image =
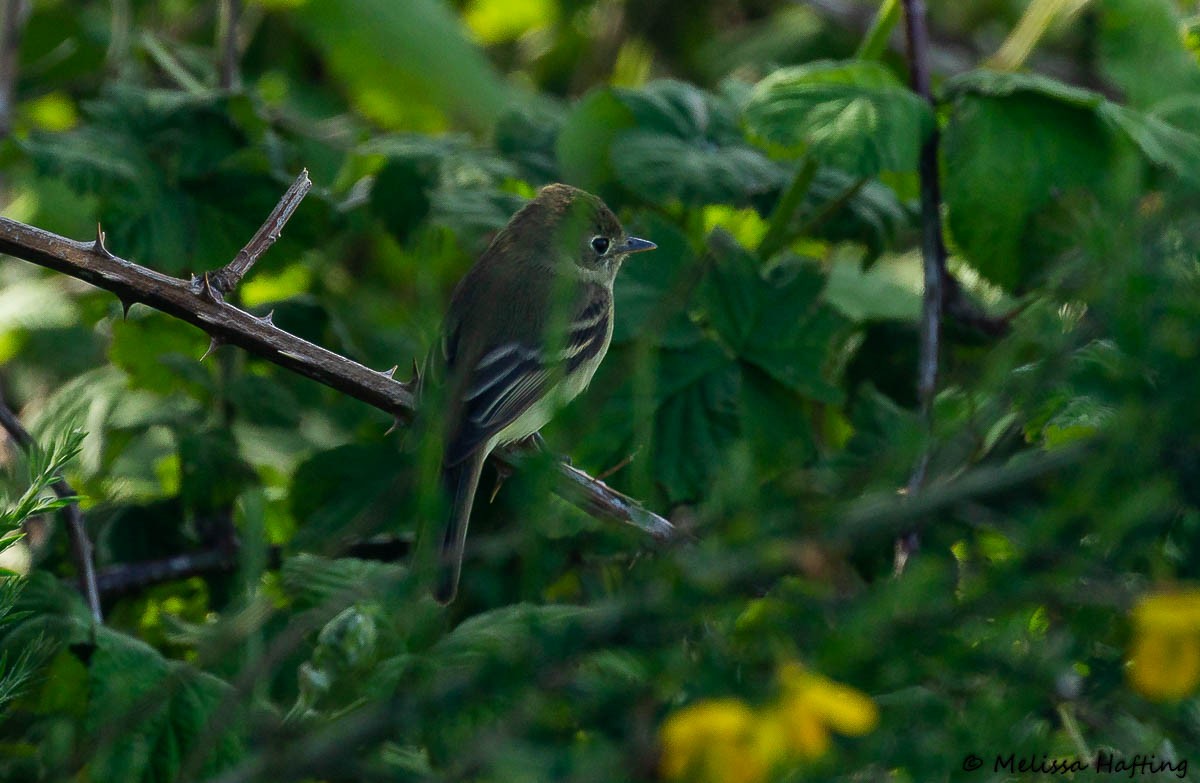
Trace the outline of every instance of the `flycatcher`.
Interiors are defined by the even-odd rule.
[[[614,213],[598,197],[564,184],[549,185],[511,218],[455,289],[443,326],[440,356],[434,356],[445,396],[444,445],[442,483],[450,508],[442,536],[435,598],[444,604],[453,600],[457,590],[470,513],[484,461],[496,447],[534,436],[559,408],[579,394],[589,383],[609,347],[613,329],[613,282],[627,255],[656,248],[652,242],[626,235]]]

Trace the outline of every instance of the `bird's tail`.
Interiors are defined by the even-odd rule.
[[[450,506],[441,542],[437,578],[434,595],[440,603],[447,604],[454,600],[458,586],[469,519],[484,460],[486,456],[485,449],[480,449],[457,464],[443,469],[442,476],[443,490]]]

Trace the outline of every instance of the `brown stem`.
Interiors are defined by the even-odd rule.
[[[250,240],[227,266],[206,275],[212,289],[222,294],[227,294],[233,291],[256,262],[281,236],[282,230],[312,186],[307,169],[304,169]]]
[[[93,548],[78,503],[72,502],[63,508],[80,586],[95,622],[103,623],[98,584],[93,561]],[[26,454],[35,444],[34,440],[4,399],[0,396],[0,425]],[[72,487],[60,477],[50,485],[58,498],[75,498],[76,494]]]
[[[102,231],[94,242],[79,242],[0,216],[0,251],[85,281],[117,295],[127,307],[137,301],[199,327],[212,338],[212,345],[233,344],[277,365],[310,378],[375,407],[402,421],[411,420],[416,404],[413,385],[395,380],[390,371],[380,373],[274,326],[269,317],[259,318],[223,301],[208,276],[188,281],[165,275],[112,255],[104,246]],[[570,465],[560,464],[555,491],[593,516],[632,524],[659,539],[669,538],[674,529],[668,521]],[[520,451],[509,447],[492,457],[511,465],[520,460]]]

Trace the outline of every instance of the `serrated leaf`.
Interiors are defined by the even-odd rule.
[[[569,181],[604,195],[614,181],[646,200],[655,202],[675,197],[689,204],[743,203],[752,196],[778,188],[786,175],[780,166],[745,144],[738,130],[733,109],[725,99],[676,80],[660,80],[639,89],[612,89],[595,91],[584,98],[568,118],[558,139],[557,150],[563,174]]]
[[[707,142],[697,142],[657,132],[638,129],[620,133],[614,139],[612,161],[617,180],[644,200],[678,199],[686,204],[743,203],[751,196],[779,188],[786,177],[781,166],[747,146],[717,146]]]
[[[947,82],[946,91],[949,96],[972,94],[995,96],[1012,96],[1022,94],[1033,94],[1081,108],[1094,110],[1096,115],[1133,142],[1151,163],[1171,169],[1178,175],[1195,181],[1200,177],[1200,137],[1196,133],[1169,123],[1153,113],[1120,105],[1095,92],[1065,84],[1050,78],[1034,74],[977,71],[965,74]],[[1200,67],[1193,64],[1193,69],[1197,71],[1197,83],[1200,88]]]
[[[568,629],[600,620],[604,614],[595,608],[578,606],[517,604],[493,610],[468,618],[431,648],[430,655],[440,667],[450,666],[461,667],[524,658],[529,654],[530,646],[540,644],[544,637],[561,635]]]
[[[561,180],[556,152],[557,139],[566,120],[567,113],[559,104],[546,101],[534,106],[512,108],[498,119],[494,132],[496,150],[507,159],[515,162],[521,169],[525,179],[535,182],[549,182]]]
[[[914,171],[921,144],[933,128],[932,111],[924,101],[901,84],[890,71],[877,63],[825,61],[776,71],[756,85],[743,114],[750,133],[766,143],[812,155],[818,162],[861,176],[871,176],[883,171]]]
[[[313,607],[335,598],[342,598],[359,593],[369,594],[374,592],[373,585],[382,589],[386,584],[399,582],[407,574],[407,569],[397,564],[348,558],[328,558],[307,554],[299,554],[285,560],[281,569],[281,578],[285,590],[301,608]]]
[[[95,745],[89,766],[89,775],[102,780],[147,781],[175,779],[183,761],[195,749],[215,708],[229,690],[227,684],[182,664],[169,662],[150,646],[104,627],[96,628],[96,647],[88,666],[89,699],[85,728]],[[204,749],[203,773],[207,775],[226,769],[242,757],[243,745],[237,734],[239,722],[224,716],[210,745]],[[114,724],[124,727],[121,732],[108,731]]]
[[[766,280],[758,273],[757,260],[724,233],[715,231],[710,240],[714,261],[703,289],[706,312],[725,343],[739,359],[754,365],[790,389],[812,399],[832,403],[840,402],[841,391],[825,377],[825,366],[839,342],[838,335],[846,330],[847,322],[821,299],[826,280],[816,269],[796,265],[781,269],[774,280]]]
[[[834,242],[851,242],[864,244],[868,252],[867,261],[871,261],[885,250],[893,248],[906,229],[914,223],[913,211],[905,206],[890,187],[876,181],[864,181],[836,169],[825,168],[818,171],[804,202],[803,216],[811,216],[826,210],[829,204],[837,200],[844,200],[844,205],[830,213],[827,219],[812,228],[812,235]]]
[[[660,356],[658,402],[654,417],[653,474],[671,503],[691,501],[703,497],[711,485],[712,476],[728,446],[738,434],[738,414],[736,400],[739,378],[737,366],[712,342],[705,342],[689,350],[663,350]]]
[[[652,255],[634,256],[627,260],[616,280],[614,288],[616,319],[612,342],[619,344],[644,337],[659,346],[681,348],[699,341],[702,336],[697,327],[688,320],[685,309],[687,303],[684,298],[695,285],[690,278],[698,277],[700,260],[695,257],[685,234],[672,223],[658,216],[649,216],[639,225],[630,229],[637,235],[652,239],[658,246]]]

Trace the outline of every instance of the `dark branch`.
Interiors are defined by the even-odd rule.
[[[94,567],[93,548],[80,510],[77,502],[71,502],[63,508],[80,586],[95,622],[103,622],[100,600],[100,592]],[[0,424],[22,451],[28,453],[35,445],[34,440],[4,399],[0,397]],[[58,498],[73,498],[77,496],[72,487],[60,477],[50,486]]]
[[[123,564],[102,570],[97,578],[98,591],[109,601],[138,592],[150,586],[194,576],[217,572],[229,572],[236,568],[236,557],[222,547],[207,549],[163,559]]]
[[[223,295],[232,292],[255,263],[281,236],[282,229],[313,185],[305,168],[289,188],[266,220],[250,240],[227,266],[205,276],[213,290]]]
[[[223,301],[204,278],[192,281],[174,278],[117,257],[104,248],[102,232],[93,243],[76,241],[0,216],[0,251],[85,281],[116,294],[127,307],[136,301],[195,325],[208,334],[216,344],[234,344],[270,362],[310,378],[375,407],[402,421],[411,420],[416,404],[412,384],[395,381],[389,373],[375,371],[274,326],[268,318],[259,318]],[[555,492],[597,518],[611,519],[633,525],[661,540],[669,537],[674,529],[669,522],[626,496],[570,466],[560,463]],[[512,466],[520,459],[520,450],[510,448],[492,457]]]
[[[98,592],[105,601],[111,601],[122,596],[140,592],[154,585],[195,576],[233,571],[238,566],[236,541],[233,548],[224,543],[168,558],[120,564],[101,570],[97,577]],[[411,555],[413,541],[411,536],[382,536],[351,543],[336,556],[384,562],[397,562]],[[266,552],[266,569],[274,571],[281,567],[284,557],[284,547],[271,545]]]
[[[944,283],[948,277],[940,211],[941,202],[938,163],[939,134],[936,125],[921,149],[918,169],[920,181],[921,225],[924,289],[917,377],[917,388],[922,420],[927,435],[932,436],[933,422],[933,403],[937,382]],[[934,108],[934,102],[931,90],[929,40],[924,0],[903,0],[908,47],[911,88]],[[931,444],[927,444],[910,477],[907,487],[908,496],[916,495],[924,485],[930,457]],[[902,571],[909,556],[920,544],[916,530],[897,539],[895,554],[896,573]]]
[[[926,426],[930,424],[933,397],[936,390],[944,282],[948,275],[940,212],[941,201],[938,165],[939,136],[936,126],[921,148],[919,164],[921,203],[921,228],[924,277],[924,292],[918,374],[918,394]],[[934,103],[930,85],[929,40],[923,0],[904,0],[906,28],[909,48],[911,88],[933,107]],[[923,481],[923,470],[917,470],[909,487],[910,492],[918,491]]]

